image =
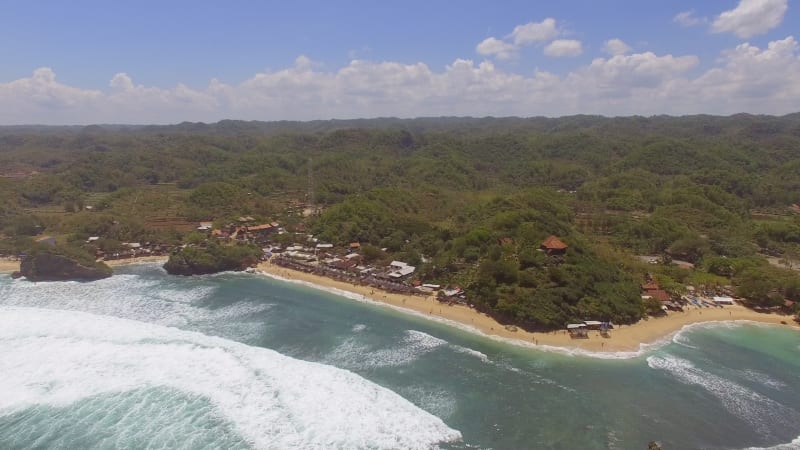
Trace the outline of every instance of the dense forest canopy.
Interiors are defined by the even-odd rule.
[[[474,303],[499,317],[535,328],[561,326],[567,321],[588,317],[634,322],[644,313],[638,287],[646,272],[654,272],[663,285],[678,292],[684,284],[732,284],[755,305],[779,305],[786,298],[800,299],[800,283],[792,267],[800,257],[800,214],[791,207],[800,203],[800,113],[780,117],[747,115],[666,117],[456,118],[350,120],[345,121],[184,123],[172,126],[0,127],[0,252],[19,252],[31,246],[31,237],[46,233],[59,236],[64,245],[83,247],[88,236],[103,236],[95,245],[111,250],[126,241],[186,242],[192,233],[162,225],[171,221],[213,220],[220,224],[244,214],[312,232],[320,239],[339,245],[363,242],[365,256],[375,260],[398,258],[418,265],[426,281],[463,286]],[[633,255],[657,255],[694,264],[695,270],[643,263]],[[570,245],[565,254],[553,259],[537,249],[552,234]],[[294,206],[312,201],[321,212],[304,218]],[[766,256],[783,260],[785,269],[768,264]]]

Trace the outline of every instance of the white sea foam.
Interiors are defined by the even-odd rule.
[[[479,351],[469,348],[461,346],[455,345],[451,345],[451,348],[457,352],[466,354],[474,357],[480,360],[485,363],[490,364],[492,363],[491,359],[485,354]]]
[[[249,346],[217,337],[123,319],[99,316],[81,312],[0,306],[0,416],[16,412],[38,404],[65,406],[82,399],[145,388],[162,387],[207,398],[227,421],[254,446],[261,448],[427,448],[440,442],[460,439],[460,433],[391,391],[347,371],[324,365],[296,360],[267,349]],[[433,342],[425,337],[417,342]]]
[[[400,392],[403,396],[430,413],[434,414],[438,417],[445,419],[449,418],[457,410],[457,402],[455,397],[446,391],[435,387],[431,387],[410,386],[401,389]]]
[[[774,327],[775,325],[746,320],[737,320],[705,322],[684,325],[681,329],[666,335],[650,343],[641,343],[638,350],[630,351],[606,352],[600,352],[574,348],[545,345],[539,345],[518,339],[502,337],[485,333],[476,327],[452,320],[424,313],[414,310],[381,302],[365,296],[340,289],[324,286],[302,280],[290,279],[262,271],[261,274],[267,277],[292,284],[300,285],[331,293],[343,297],[361,302],[391,309],[443,324],[496,341],[516,346],[550,352],[572,357],[586,357],[598,359],[634,359],[651,353],[673,342],[674,337],[695,328],[708,328],[719,327],[734,328],[743,325],[751,325],[767,327]]]
[[[789,443],[781,444],[769,447],[750,447],[743,450],[796,450],[800,449],[800,436],[799,436],[793,440]]]
[[[752,382],[756,383],[761,384],[768,387],[773,389],[780,390],[788,388],[787,384],[771,377],[766,374],[757,371],[755,370],[750,369],[746,370],[737,371],[742,377]]]
[[[635,358],[669,343],[672,335],[653,343],[640,345],[640,350],[625,352],[595,352],[581,349],[544,345],[536,345],[522,340],[502,337],[485,333],[476,327],[452,320],[424,313],[411,309],[393,305],[378,301],[366,296],[335,288],[320,285],[302,280],[291,279],[265,272],[259,272],[264,276],[284,282],[308,287],[364,303],[387,308],[439,323],[492,340],[520,347],[528,348],[571,356],[581,356],[602,359],[628,359]]]
[[[767,397],[729,380],[700,369],[687,360],[668,355],[666,356],[651,356],[646,359],[651,368],[666,371],[685,384],[699,386],[715,396],[730,413],[753,425],[759,432],[765,435],[770,435],[770,424],[781,424],[785,426],[791,426],[800,420],[800,414],[793,410]]]
[[[382,367],[396,367],[410,364],[423,355],[431,352],[447,344],[446,341],[416,330],[406,330],[403,339],[396,345],[386,348],[374,348],[368,344],[355,338],[348,338],[327,355],[323,361],[351,369],[372,369]]]
[[[357,324],[353,326],[351,330],[356,333],[359,333],[365,331],[368,327],[364,324]]]
[[[158,280],[149,280],[137,274],[124,274],[90,283],[66,282],[33,283],[23,280],[0,284],[0,305],[72,310],[119,317],[167,326],[192,329],[215,335],[246,341],[259,336],[264,328],[263,322],[247,322],[246,317],[269,310],[274,305],[253,301],[241,301],[218,308],[209,308],[201,305],[217,291],[218,286],[196,283],[175,288],[167,282]]]

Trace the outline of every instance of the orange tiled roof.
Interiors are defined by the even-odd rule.
[[[541,246],[547,249],[554,250],[563,250],[569,247],[557,237],[552,235],[542,242]]]

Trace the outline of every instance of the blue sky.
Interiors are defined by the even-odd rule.
[[[73,2],[0,0],[0,123],[89,123],[99,120],[140,123],[231,118],[274,120],[345,117],[453,115],[551,115],[594,113],[611,115],[757,112],[783,114],[800,105],[799,75],[777,77],[775,72],[800,74],[795,30],[800,30],[800,17],[790,0],[636,1],[626,0],[537,2],[533,1],[273,2],[245,1],[209,2],[193,1]],[[612,39],[621,40],[612,52],[606,43]]]

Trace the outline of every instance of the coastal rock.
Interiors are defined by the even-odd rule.
[[[31,281],[91,281],[106,278],[112,276],[112,270],[104,264],[93,267],[89,267],[81,264],[77,261],[68,257],[60,255],[45,253],[40,254],[28,255],[22,259],[20,267],[20,275]]]
[[[226,247],[213,245],[206,248],[192,247],[186,248],[181,251],[172,254],[163,267],[169,274],[186,276],[210,274],[227,271],[242,271],[258,263],[261,250],[254,246],[232,246]]]

